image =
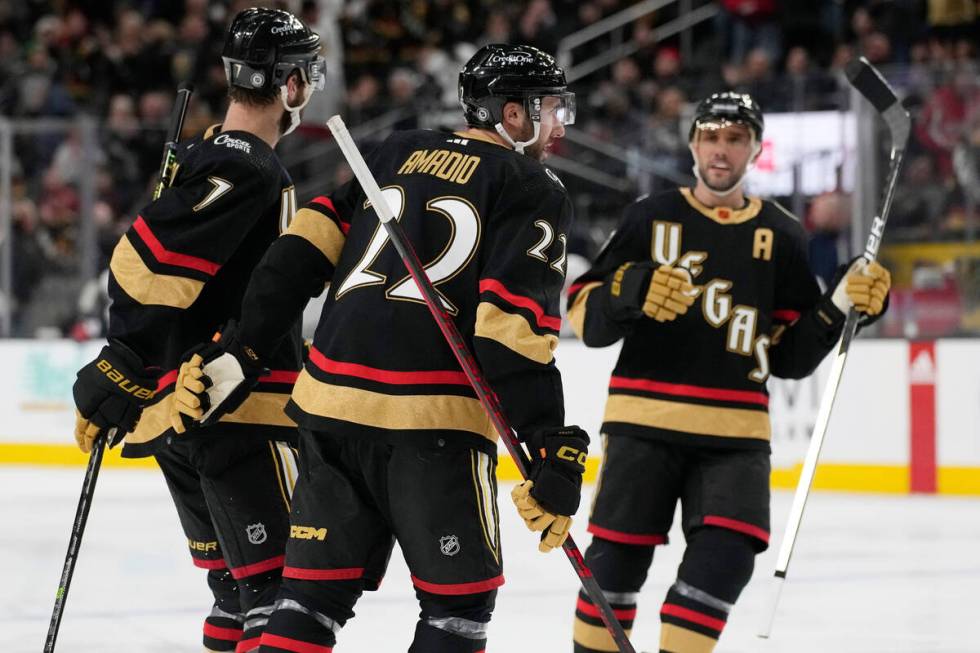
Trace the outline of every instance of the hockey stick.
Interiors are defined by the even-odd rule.
[[[44,648],[44,653],[53,653],[68,593],[79,551],[104,453],[106,442],[115,436],[116,428],[112,428],[106,436],[98,435],[94,440],[84,479],[71,533],[67,552],[57,592]]]
[[[44,648],[44,653],[53,653],[69,589],[78,555],[107,442],[111,442],[116,437],[117,427],[111,427],[106,435],[99,435],[94,439],[70,536],[69,544],[57,592]],[[193,86],[189,83],[182,83],[178,90],[165,145],[160,171],[159,181],[153,194],[153,200],[157,200],[166,186],[176,164],[176,149]]]
[[[516,465],[522,477],[526,479],[530,461],[520,442],[504,416],[499,400],[487,382],[454,322],[442,306],[417,254],[384,198],[377,183],[340,117],[334,115],[327,124],[391,240],[416,284],[431,313]],[[635,650],[584,560],[580,551],[569,534],[562,547],[572,564],[584,588],[596,606],[619,651],[623,653],[635,653]]]
[[[758,636],[767,639],[771,632],[776,612],[809,494],[850,346],[855,334],[858,315],[852,307],[847,314],[839,346],[831,368],[817,416],[810,444],[804,462],[776,563],[772,592],[765,622]],[[887,124],[891,140],[890,165],[878,215],[874,217],[862,257],[869,263],[876,259],[890,210],[911,126],[910,117],[884,78],[865,58],[861,58],[847,65],[846,74],[854,89],[871,103]]]

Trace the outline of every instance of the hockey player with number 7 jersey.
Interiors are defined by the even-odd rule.
[[[240,324],[227,327],[220,342],[206,346],[189,358],[182,371],[183,403],[177,409],[206,423],[243,398],[284,328],[329,283],[329,292],[304,371],[299,377],[286,411],[300,426],[300,477],[295,491],[282,590],[262,641],[262,651],[330,650],[361,593],[379,587],[395,538],[404,553],[421,606],[412,651],[474,652],[484,650],[497,588],[504,582],[496,500],[496,432],[356,180],[304,206],[255,271],[245,297]],[[490,45],[478,51],[460,74],[460,96],[469,128],[453,133],[410,131],[393,133],[367,160],[385,198],[416,249],[438,294],[472,349],[515,430],[534,452],[529,481],[517,488],[515,500],[530,529],[542,532],[542,551],[561,545],[577,508],[588,438],[580,428],[565,427],[561,380],[553,355],[560,326],[559,303],[565,271],[565,245],[573,210],[563,183],[539,163],[573,118],[574,105],[562,72],[551,56],[526,46]]]

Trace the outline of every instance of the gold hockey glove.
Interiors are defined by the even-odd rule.
[[[694,286],[688,270],[668,265],[662,265],[653,272],[643,307],[643,314],[660,322],[671,321],[686,313],[688,309],[694,302],[698,294]]]
[[[860,326],[866,326],[876,320],[887,311],[891,279],[889,271],[875,260],[869,264],[862,258],[858,258],[849,265],[845,274],[838,273],[837,282],[831,296],[832,303],[845,315],[852,305],[861,316]]]
[[[183,416],[193,423],[201,420],[204,414],[209,409],[209,400],[206,391],[210,384],[210,380],[203,372],[204,358],[198,353],[193,353],[190,359],[181,363],[173,394],[173,402],[170,417],[173,430],[180,435],[186,431],[187,425]]]
[[[527,527],[534,532],[543,532],[539,550],[546,552],[562,544],[567,536],[572,518],[579,506],[582,480],[589,441],[588,435],[576,425],[536,431],[528,441],[532,457],[527,480],[512,491],[512,499]]]
[[[139,356],[120,342],[111,339],[95,360],[80,369],[72,389],[76,410],[75,440],[81,452],[90,453],[93,442],[100,432],[116,427],[117,431],[109,446],[114,446],[130,431],[134,429],[144,407],[155,394],[157,379],[155,375],[145,369]]]

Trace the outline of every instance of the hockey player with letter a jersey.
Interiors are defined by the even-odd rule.
[[[504,582],[496,499],[496,432],[356,180],[300,208],[287,233],[272,246],[251,280],[236,333],[220,351],[207,355],[201,371],[214,385],[200,396],[218,413],[235,379],[247,386],[250,350],[262,361],[285,325],[329,282],[330,289],[307,361],[286,411],[300,425],[300,477],[295,490],[282,589],[262,641],[262,651],[331,650],[362,592],[379,587],[395,539],[404,553],[422,610],[410,651],[469,653],[484,650],[497,588]],[[588,439],[582,429],[564,426],[562,386],[553,355],[560,324],[559,303],[565,267],[565,242],[573,211],[564,186],[539,162],[573,117],[573,99],[553,58],[529,46],[490,45],[478,51],[460,74],[460,92],[469,128],[455,133],[412,131],[394,133],[366,160],[445,306],[477,358],[510,421],[535,454],[529,480],[515,497],[523,516],[541,535],[539,547],[545,550],[561,545],[577,507]]]
[[[751,576],[755,555],[767,548],[769,537],[769,424],[766,382],[769,377],[801,378],[810,374],[838,340],[847,311],[853,304],[866,324],[882,313],[889,285],[887,270],[857,263],[823,296],[808,266],[805,233],[798,221],[778,205],[742,194],[741,180],[761,149],[763,118],[758,105],[747,95],[720,92],[699,104],[690,136],[698,184],[639,200],[627,209],[622,222],[589,271],[570,286],[569,318],[577,335],[589,346],[600,347],[624,341],[610,384],[603,422],[604,461],[588,530],[594,535],[585,558],[627,630],[637,615],[636,597],[645,580],[657,544],[665,544],[678,500],[687,547],[675,581],[660,609],[662,653],[708,653],[713,650],[735,601]],[[574,645],[576,653],[617,650],[586,593],[580,592],[575,616]]]
[[[284,326],[288,335],[269,352],[255,392],[235,410],[208,428],[190,430],[170,417],[183,354],[238,315],[248,279],[268,247],[285,228],[295,208],[293,184],[272,148],[298,121],[299,111],[322,80],[319,37],[289,12],[249,8],[233,19],[223,50],[231,102],[223,123],[178,146],[175,168],[158,198],[142,209],[114,249],[110,264],[109,342],[98,359],[80,371],[74,390],[79,415],[76,436],[84,452],[100,432],[115,427],[126,457],[155,456],[170,488],[195,566],[205,569],[216,602],[204,625],[203,642],[208,651],[254,650],[277,591],[287,536],[289,495],[295,475],[296,426],[283,412],[303,358],[298,323]]]

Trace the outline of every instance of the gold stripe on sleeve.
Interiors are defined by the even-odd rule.
[[[204,282],[194,279],[172,275],[154,273],[146,265],[125,234],[114,249],[110,263],[110,270],[117,283],[131,298],[144,305],[160,305],[183,309],[190,307],[200,294],[204,286]]]
[[[601,282],[596,281],[585,284],[578,293],[573,304],[568,311],[567,317],[576,336],[580,339],[584,339],[584,324],[587,298],[591,291],[600,286]]]
[[[310,208],[303,208],[297,211],[289,225],[286,233],[298,236],[306,240],[323,253],[334,267],[338,263],[341,251],[345,241],[345,236],[337,224],[323,214]]]
[[[524,316],[505,312],[489,302],[480,302],[477,312],[474,336],[492,339],[518,354],[538,363],[547,364],[554,359],[553,353],[558,344],[558,336],[551,334],[540,335],[534,332]]]

